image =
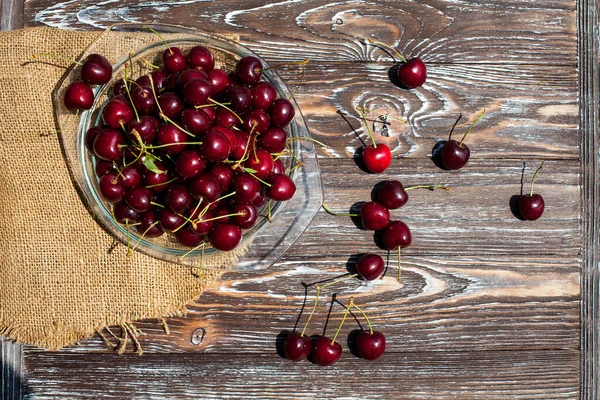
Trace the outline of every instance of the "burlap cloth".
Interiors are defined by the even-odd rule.
[[[28,63],[33,54],[45,52],[75,59],[98,36],[99,32],[65,31],[47,28],[35,28],[0,33],[0,116],[0,273],[0,333],[14,340],[50,349],[58,349],[89,337],[108,326],[119,325],[130,330],[129,335],[136,333],[129,323],[137,320],[183,315],[186,310],[186,304],[199,296],[204,288],[218,279],[223,271],[204,269],[200,277],[193,276],[189,267],[164,262],[137,252],[126,261],[127,249],[98,225],[77,193],[62,152],[58,135],[44,135],[56,131],[51,95],[60,79],[69,63],[58,60]],[[114,33],[103,54],[126,54],[132,50],[124,35]],[[236,260],[226,255],[225,266],[230,265]]]

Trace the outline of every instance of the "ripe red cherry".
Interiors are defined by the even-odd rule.
[[[257,197],[260,190],[261,186],[258,180],[249,174],[245,173],[241,173],[235,176],[234,176],[231,182],[231,188],[237,194],[235,195],[237,203],[250,203]]]
[[[175,236],[178,242],[183,245],[189,247],[195,247],[199,245],[203,240],[203,236],[197,234],[187,227],[187,226],[181,229],[180,229],[175,232]]]
[[[271,153],[278,153],[282,152],[285,148],[287,139],[287,133],[283,128],[273,127],[268,129],[262,133],[258,136],[258,143],[260,147],[266,150]]]
[[[191,226],[192,231],[199,235],[205,235],[209,233],[212,228],[214,224],[213,218],[213,214],[209,211],[207,211],[201,216],[194,217]]]
[[[247,87],[237,85],[233,85],[228,87],[226,91],[225,96],[231,104],[230,108],[236,112],[241,113],[245,111],[250,107],[251,103],[251,91]]]
[[[519,210],[524,219],[529,220],[535,220],[539,219],[542,215],[544,211],[545,205],[544,200],[542,196],[538,194],[528,195],[530,194],[526,194],[519,197]]]
[[[270,122],[269,115],[265,111],[258,109],[250,111],[244,115],[244,121],[243,125],[244,129],[248,132],[252,132],[253,135],[257,135],[267,130],[270,126]]]
[[[229,128],[240,125],[240,121],[236,115],[231,111],[224,108],[219,108],[215,113],[214,124],[220,126],[224,127]]]
[[[172,46],[163,52],[163,64],[166,70],[172,73],[179,72],[183,71],[187,69],[187,59],[182,50],[177,47]]]
[[[366,146],[363,151],[362,158],[365,166],[370,172],[375,173],[381,173],[387,169],[391,163],[392,157],[391,151],[387,145],[380,143],[373,146]]]
[[[259,82],[262,75],[262,64],[258,58],[251,56],[246,56],[241,59],[237,62],[235,70],[235,74],[236,78],[244,84],[252,86],[257,84]]]
[[[321,366],[328,366],[333,364],[340,359],[342,353],[342,349],[341,345],[337,342],[332,343],[332,339],[322,336],[314,342],[311,353],[312,359],[315,363]]]
[[[117,175],[114,173],[107,173],[100,178],[99,183],[99,189],[103,199],[109,202],[114,203],[120,202],[123,198],[125,193],[124,187],[118,182]]]
[[[75,81],[68,86],[65,92],[63,100],[66,108],[70,110],[87,110],[91,108],[93,104],[94,100],[94,95],[92,90],[89,85],[81,81]]]
[[[164,200],[167,206],[175,213],[181,214],[188,210],[191,205],[193,201],[191,196],[184,185],[175,183],[173,183],[167,189],[164,196]]]
[[[177,84],[177,88],[180,89],[184,87],[189,81],[196,79],[202,79],[206,80],[208,76],[206,72],[196,69],[189,69],[182,72],[178,75]]]
[[[145,115],[153,113],[156,105],[156,101],[152,92],[149,88],[141,87],[135,87],[131,92],[131,100],[133,105],[140,115]]]
[[[182,99],[176,94],[172,92],[166,92],[159,97],[158,103],[164,115],[169,118],[173,120],[177,120],[184,109],[184,103]]]
[[[420,87],[425,83],[427,76],[427,70],[425,64],[420,58],[416,57],[401,63],[398,69],[397,77],[399,82],[400,83],[407,88],[412,89]]]
[[[290,101],[282,98],[277,98],[274,102],[270,112],[270,116],[272,125],[278,127],[285,127],[291,122],[295,115],[295,111],[293,106]]]
[[[230,143],[226,136],[214,129],[207,132],[203,138],[203,141],[199,151],[203,158],[208,161],[217,162],[225,160],[230,155]]]
[[[387,249],[392,250],[396,249],[399,247],[404,248],[410,246],[412,242],[412,236],[409,228],[404,222],[400,221],[391,221],[385,228],[382,233],[382,240],[384,245]]]
[[[182,90],[184,101],[191,105],[198,106],[204,105],[208,103],[208,99],[212,93],[212,88],[209,82],[203,79],[195,79],[186,83]]]
[[[533,193],[534,184],[537,174],[542,168],[544,164],[544,161],[542,161],[541,165],[535,172],[532,178],[530,190],[529,194],[524,194],[520,195],[519,200],[519,210],[523,218],[527,220],[535,220],[539,219],[542,215],[544,211],[545,205],[543,197],[541,195]]]
[[[177,157],[176,164],[176,170],[179,175],[185,178],[191,178],[196,176],[202,172],[206,166],[206,162],[202,158],[198,152],[194,150],[186,150]]]
[[[211,121],[209,117],[203,110],[199,109],[191,108],[187,108],[182,112],[181,116],[181,120],[184,126],[188,131],[194,135],[201,135],[207,132],[211,125]]]
[[[215,175],[209,172],[205,172],[201,174],[188,184],[188,189],[190,193],[196,200],[203,199],[208,202],[212,202],[216,201],[219,197],[221,193],[220,181]]]
[[[115,129],[105,129],[96,135],[93,144],[94,153],[98,158],[109,161],[115,161],[119,159],[123,153],[123,150],[126,143],[126,139],[123,133]]]
[[[378,359],[385,351],[386,343],[385,336],[381,332],[375,331],[371,333],[368,331],[361,331],[357,338],[356,345],[357,351],[359,356],[365,359],[370,361]]]
[[[127,126],[127,130],[132,136],[134,130],[139,134],[141,138],[144,143],[149,144],[155,140],[156,136],[157,129],[160,125],[159,121],[155,117],[148,115],[144,115],[139,118],[139,120],[133,119]]]
[[[258,216],[258,212],[256,207],[252,204],[236,204],[231,207],[232,214],[240,214],[232,217],[232,223],[238,226],[242,229],[248,229],[254,226]]]
[[[386,207],[381,204],[377,202],[366,202],[361,206],[360,210],[360,214],[362,222],[363,227],[368,230],[379,230],[385,228],[389,224],[390,220],[390,215],[389,211]]]
[[[109,173],[115,171],[115,166],[113,162],[99,159],[96,160],[95,169],[96,174],[99,178]],[[93,148],[91,151],[93,152]]]
[[[257,149],[253,155],[252,153],[247,161],[246,160],[245,166],[255,171],[254,175],[260,179],[267,180],[273,173],[273,169],[274,163],[273,158],[269,152],[265,150],[261,149]]]
[[[170,74],[169,72],[163,69],[159,69],[151,72],[150,75],[152,78],[152,83],[149,89],[153,84],[155,92],[159,92],[163,90],[166,86],[166,82]]]
[[[241,241],[242,235],[241,229],[236,225],[228,223],[217,223],[211,230],[209,234],[209,240],[211,245],[216,249],[222,251],[230,251],[236,248]]]
[[[102,111],[102,119],[106,125],[113,129],[117,129],[121,127],[126,125],[134,119],[135,115],[133,110],[130,105],[124,102],[117,99],[114,99],[106,103]]]
[[[224,192],[229,189],[230,184],[234,174],[231,168],[225,164],[221,163],[216,163],[209,168],[208,172],[209,172],[216,176],[219,181],[221,192]]]
[[[95,126],[90,128],[86,131],[85,138],[85,145],[88,150],[92,152],[93,152],[93,142],[97,134],[101,132],[104,129],[100,126]]]
[[[124,197],[125,201],[129,207],[138,212],[143,213],[149,209],[151,200],[151,192],[143,186],[140,186],[130,189],[126,192]]]
[[[128,224],[130,225],[137,222],[141,219],[141,214],[136,211],[132,209],[124,202],[118,202],[113,207],[113,214],[117,222],[121,224]]]
[[[144,213],[140,221],[140,225],[136,226],[137,231],[145,237],[150,238],[155,238],[165,234],[161,227],[156,214],[152,211],[147,211],[149,212]]]
[[[208,73],[207,81],[211,84],[213,91],[213,95],[217,95],[222,93],[228,87],[230,83],[229,78],[227,72],[221,69],[214,69]]]
[[[159,222],[163,230],[167,232],[172,232],[180,227],[185,224],[186,220],[182,217],[178,215],[170,210],[166,209],[161,209],[158,213]]]
[[[121,183],[125,189],[136,187],[141,185],[142,180],[142,176],[138,167],[134,165],[130,165],[122,169],[119,175],[119,179],[121,180]]]
[[[169,173],[165,166],[161,163],[157,161],[153,162],[157,168],[160,172],[146,170],[143,175],[143,179],[144,183],[147,187],[151,186],[152,191],[156,193],[162,192],[168,188]]]
[[[91,85],[101,85],[106,83],[110,80],[113,71],[112,66],[105,57],[98,54],[90,54],[86,59],[81,68],[81,77],[83,81]]]
[[[267,195],[272,199],[278,201],[286,201],[292,198],[296,191],[296,187],[294,182],[288,175],[282,174],[273,174],[270,179],[269,182],[271,186],[267,190]]]
[[[383,258],[376,254],[365,254],[358,259],[356,264],[357,272],[362,278],[366,280],[371,281],[379,277],[385,268],[385,264]]]
[[[450,140],[445,143],[442,149],[441,155],[441,159],[444,167],[450,170],[456,170],[461,168],[465,166],[469,160],[470,154],[470,150],[466,144],[462,143],[462,144],[455,140]]]
[[[195,46],[188,52],[187,59],[187,63],[189,68],[202,70],[208,73],[213,70],[215,62],[213,54],[210,50],[203,46]]]
[[[295,332],[292,332],[286,336],[284,343],[284,353],[286,358],[292,361],[299,361],[305,359],[311,351],[312,343],[310,338],[304,335],[301,335]]]
[[[383,205],[388,209],[397,209],[401,207],[407,203],[409,197],[402,183],[396,180],[391,180],[382,185],[377,194],[377,201]]]
[[[164,153],[172,155],[178,154],[182,152],[186,149],[186,142],[188,142],[188,137],[186,133],[185,133],[174,125],[170,124],[165,124],[160,127],[157,132],[157,145],[169,145],[162,148],[161,149]]]
[[[260,82],[254,86],[251,91],[251,103],[253,109],[259,109],[266,110],[270,108],[273,104],[277,97],[277,91],[274,85],[268,82]]]

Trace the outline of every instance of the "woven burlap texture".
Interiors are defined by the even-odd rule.
[[[128,326],[131,321],[183,315],[188,303],[199,296],[204,288],[218,279],[223,271],[204,269],[200,277],[194,277],[189,268],[161,261],[137,252],[127,259],[127,247],[119,243],[115,248],[113,238],[98,225],[77,193],[61,150],[60,139],[57,135],[45,135],[56,130],[51,95],[69,65],[67,61],[29,62],[32,55],[43,52],[71,58],[78,57],[86,47],[98,37],[98,32],[66,31],[49,28],[32,28],[18,31],[0,33],[0,55],[4,61],[0,68],[0,191],[0,333],[14,340],[50,349],[58,349],[94,335],[95,331],[114,325]],[[106,54],[127,54],[131,49],[126,35],[111,32],[111,40],[106,41]],[[233,255],[225,255],[225,264],[234,264]]]

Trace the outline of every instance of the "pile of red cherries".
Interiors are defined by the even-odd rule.
[[[144,237],[151,239],[170,232],[181,245],[192,248],[208,244],[220,251],[232,251],[241,242],[243,230],[252,228],[258,219],[260,210],[269,200],[284,201],[292,198],[296,190],[295,184],[287,173],[281,157],[287,152],[288,137],[286,129],[296,114],[290,101],[279,97],[275,86],[263,79],[263,65],[258,58],[251,56],[242,57],[231,72],[216,67],[213,53],[205,47],[197,46],[184,53],[179,47],[167,46],[162,55],[162,66],[134,79],[125,67],[125,77],[116,81],[112,89],[112,95],[101,110],[102,124],[89,129],[85,136],[85,145],[94,156],[99,191],[105,201],[113,204],[112,211],[117,222],[134,228]],[[101,55],[91,54],[81,66],[81,81],[74,82],[65,90],[64,103],[69,110],[86,110],[92,107],[94,100],[90,85],[106,84],[112,77],[112,65]]]

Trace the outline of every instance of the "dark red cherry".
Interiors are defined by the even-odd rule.
[[[208,172],[212,173],[218,179],[220,186],[221,193],[223,193],[229,189],[234,174],[231,168],[225,164],[221,163],[216,163],[209,168]]]
[[[135,143],[138,141],[134,139],[133,134],[134,130],[139,134],[142,140],[146,144],[151,144],[155,139],[157,134],[157,130],[160,125],[159,121],[155,117],[148,115],[142,115],[139,120],[133,119],[127,126],[127,131],[131,136]]]
[[[121,224],[127,224],[131,225],[139,221],[141,216],[138,212],[132,209],[124,202],[118,202],[113,207],[113,213],[116,220],[118,222]]]
[[[165,153],[172,155],[178,154],[184,151],[187,147],[185,143],[188,142],[188,138],[187,134],[175,126],[171,124],[167,124],[160,126],[157,132],[157,145],[168,145],[160,149]]]
[[[407,203],[409,197],[401,181],[393,180],[389,181],[382,185],[377,194],[377,201],[383,205],[388,209],[397,209],[401,207]]]
[[[148,211],[141,216],[140,225],[136,225],[136,230],[147,238],[154,238],[162,236],[164,233],[158,220],[156,213],[152,211]]]
[[[202,157],[208,161],[217,162],[225,160],[230,155],[230,148],[229,139],[221,133],[213,129],[208,131],[204,136],[202,144],[199,151]]]
[[[543,197],[539,194],[535,194],[531,195],[527,194],[528,195],[521,195],[519,198],[519,210],[523,218],[527,220],[535,220],[539,219],[542,215],[544,211],[545,205]]]
[[[215,175],[209,172],[204,172],[188,184],[188,189],[191,195],[197,200],[202,198],[208,202],[213,202],[218,199],[221,193],[220,181]]]
[[[126,140],[125,136],[121,131],[114,129],[105,129],[97,134],[94,140],[93,145],[94,154],[101,159],[109,161],[115,161],[119,159],[123,153]]]
[[[143,213],[147,211],[150,206],[151,198],[151,192],[143,186],[139,186],[134,188],[129,189],[125,194],[125,201],[129,207],[138,212]]]
[[[172,120],[177,120],[184,109],[184,103],[182,99],[176,94],[172,92],[164,92],[159,98],[158,104],[164,115]]]
[[[284,342],[284,353],[286,358],[293,361],[299,361],[305,359],[311,351],[312,343],[309,337],[293,332],[287,335]]]
[[[358,259],[356,264],[357,272],[362,278],[368,281],[371,281],[377,278],[381,275],[385,268],[385,264],[383,258],[376,254],[364,254]]]
[[[153,113],[155,109],[156,105],[156,101],[154,96],[151,90],[147,88],[143,87],[135,87],[131,92],[131,100],[133,105],[137,111],[141,115],[145,115]]]
[[[382,240],[385,247],[390,250],[394,250],[400,247],[402,248],[410,246],[412,242],[412,236],[409,228],[404,222],[400,221],[391,221],[385,228],[382,233]]]
[[[378,142],[376,149],[374,146],[366,146],[363,150],[362,158],[365,166],[370,172],[375,173],[381,173],[387,169],[391,163],[392,157],[391,151],[387,145]]]
[[[227,87],[228,87],[230,83],[229,78],[227,72],[221,69],[214,69],[208,73],[207,81],[211,84],[212,88],[213,95],[218,95],[225,91]]]
[[[125,190],[121,183],[119,182],[115,173],[107,173],[100,178],[99,183],[99,188],[101,195],[103,199],[109,202],[114,203],[120,202],[124,198]]]
[[[182,50],[177,47],[172,46],[163,52],[163,64],[166,70],[172,73],[179,72],[183,71],[187,69],[187,59]]]
[[[321,366],[328,366],[333,364],[340,359],[342,353],[342,349],[341,345],[337,342],[333,342],[331,338],[330,338],[324,336],[319,338],[314,342],[311,353],[312,360],[317,364]]]
[[[211,245],[216,249],[222,251],[230,251],[236,248],[241,241],[242,237],[242,230],[236,225],[228,223],[216,223],[209,233],[209,240]]]
[[[203,110],[199,109],[191,108],[187,108],[182,112],[181,117],[181,121],[183,125],[188,131],[194,135],[200,136],[207,132],[211,125],[211,121],[209,117]]]
[[[178,242],[184,246],[191,247],[196,247],[201,244],[203,240],[203,236],[197,234],[188,227],[183,227],[185,228],[179,229],[176,233],[175,231],[175,236]]]
[[[242,113],[249,109],[251,102],[251,90],[244,86],[233,85],[228,87],[226,91],[225,96],[230,103],[230,108],[238,113]]]
[[[452,139],[446,142],[442,148],[441,157],[442,162],[445,168],[452,170],[456,170],[461,168],[465,166],[469,160],[470,155],[470,151],[467,145],[463,143],[461,144],[457,141]]]
[[[186,178],[191,178],[196,176],[202,172],[206,166],[206,162],[200,155],[197,151],[193,150],[186,150],[177,157],[176,164],[176,170],[179,175]]]
[[[91,108],[93,104],[94,100],[94,95],[92,90],[89,85],[81,81],[75,81],[68,86],[65,92],[63,99],[65,107],[70,110],[87,110]]]
[[[96,174],[99,178],[107,174],[115,171],[115,166],[113,162],[99,159],[96,159],[95,168],[95,170]]]
[[[215,112],[214,124],[220,126],[224,127],[229,128],[240,125],[240,121],[238,117],[231,111],[224,108],[218,108]]]
[[[172,183],[165,192],[164,198],[165,204],[168,207],[175,213],[181,214],[188,210],[192,204],[193,200],[191,196],[184,185],[175,183]]]
[[[252,150],[254,146],[255,140],[254,136],[250,136],[247,132],[243,131],[238,131],[234,131],[236,138],[235,144],[232,148],[231,153],[232,158],[236,160],[241,160],[247,158],[247,156]]]
[[[270,121],[269,116],[265,111],[258,109],[252,110],[244,115],[244,121],[243,126],[246,131],[253,134],[253,135],[257,135],[264,132],[268,129],[270,125]]]
[[[356,341],[356,348],[359,356],[365,359],[370,361],[378,359],[385,351],[386,343],[385,336],[381,332],[375,331],[371,333],[368,331],[361,331],[358,335]]]
[[[187,59],[188,68],[202,70],[208,73],[213,70],[215,64],[214,57],[211,51],[207,48],[203,46],[195,46],[188,52]]]
[[[290,101],[282,98],[277,98],[274,102],[270,112],[270,116],[272,125],[279,127],[285,127],[291,122],[295,115],[295,111],[293,106]]]
[[[81,79],[85,82],[91,85],[101,85],[107,83],[111,79],[113,70],[112,66],[105,57],[98,54],[90,54],[81,67]]]
[[[272,199],[278,201],[286,201],[292,198],[296,191],[296,187],[294,182],[288,175],[282,174],[275,174],[270,177],[269,182],[271,186],[267,188],[266,194]]]
[[[360,214],[362,222],[363,227],[368,230],[379,230],[385,228],[389,224],[390,220],[390,215],[389,211],[386,207],[381,204],[377,202],[366,202],[361,206],[360,210]]]
[[[238,203],[250,203],[257,197],[261,187],[259,182],[257,179],[246,173],[241,173],[234,176],[231,183],[231,189],[236,192],[235,198]]]
[[[263,67],[261,62],[258,58],[251,56],[246,56],[239,60],[236,65],[235,74],[236,78],[244,84],[252,86],[257,84],[260,80],[262,75],[262,71]]]
[[[209,82],[203,79],[195,79],[186,83],[182,91],[184,101],[191,105],[198,106],[204,105],[208,103],[208,99],[212,93],[212,88]]]
[[[166,86],[167,80],[170,75],[171,74],[167,71],[163,69],[159,69],[151,72],[150,75],[152,78],[152,84],[154,87],[155,92],[159,92],[166,88]]]
[[[186,220],[182,217],[178,215],[170,210],[166,209],[162,209],[158,211],[158,216],[162,229],[167,232],[172,232],[178,229],[185,224]]]
[[[254,86],[251,91],[251,104],[253,109],[268,110],[273,104],[277,97],[277,91],[274,85],[268,82],[260,82]]]
[[[85,145],[88,150],[92,152],[93,152],[93,142],[95,138],[103,129],[101,126],[95,126],[90,128],[86,131],[85,138]]]
[[[121,96],[125,96],[126,95],[125,84],[123,79],[119,79],[114,83],[113,87],[112,92],[113,97]]]
[[[399,82],[400,83],[407,88],[412,89],[417,88],[421,86],[425,83],[427,76],[427,71],[425,63],[421,59],[417,57],[409,60],[406,62],[399,65],[397,77]]]
[[[169,180],[169,173],[165,166],[161,163],[155,160],[154,164],[158,171],[154,171],[146,170],[143,175],[143,181],[145,186],[150,188],[154,193],[160,193],[167,189],[168,185],[167,183]]]
[[[135,115],[133,110],[130,105],[116,99],[107,102],[102,111],[102,119],[105,124],[110,128],[117,129],[121,127],[126,125],[134,119]]]
[[[238,226],[242,229],[249,229],[254,225],[256,221],[258,216],[258,212],[256,207],[252,204],[236,204],[231,207],[232,214],[240,214],[232,217],[232,223]]]
[[[273,173],[273,169],[274,163],[273,158],[269,152],[262,149],[258,149],[252,153],[247,161],[246,160],[245,166],[257,172],[253,172],[253,174],[260,179],[264,180],[268,180]]]
[[[134,165],[130,165],[122,169],[118,176],[124,188],[127,189],[135,187],[140,186],[142,181],[142,174],[141,174],[138,166]]]
[[[258,145],[262,148],[266,150],[271,153],[280,153],[285,149],[287,140],[287,135],[286,131],[282,128],[277,127],[273,127],[268,129],[262,133],[258,136]]]
[[[206,80],[208,76],[206,72],[196,69],[189,69],[182,72],[178,75],[177,88],[181,89],[190,81],[196,79],[201,79]]]

